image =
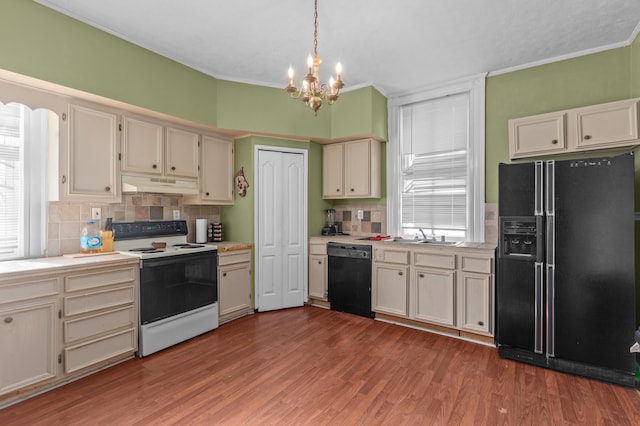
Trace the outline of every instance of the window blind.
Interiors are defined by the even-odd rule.
[[[401,146],[401,224],[404,235],[413,235],[419,227],[436,235],[457,239],[464,239],[467,231],[468,193],[468,120],[469,102],[467,93],[424,101],[402,107],[400,140]]]

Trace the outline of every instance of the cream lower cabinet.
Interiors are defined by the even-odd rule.
[[[309,273],[308,282],[308,295],[312,303],[317,300],[328,302],[328,268],[327,245],[326,241],[322,240],[316,240],[312,238],[309,244],[309,265],[308,269]]]
[[[405,317],[408,317],[409,277],[409,250],[400,248],[374,247],[373,279],[372,288],[372,310],[375,312]]]
[[[247,314],[251,307],[251,250],[247,249],[223,252],[219,253],[218,283],[219,297],[219,322],[223,323]]]
[[[63,308],[63,348],[64,372],[68,374],[84,371],[118,359],[131,356],[137,349],[137,316],[135,308],[135,297],[138,266],[134,265],[95,269],[66,275],[64,279]]]
[[[428,322],[450,327],[456,327],[456,261],[455,253],[446,252],[436,252],[413,250],[412,255],[413,273],[411,290],[411,304],[410,317],[415,320]]]
[[[16,280],[0,282],[0,396],[5,395],[9,397],[32,387],[45,384],[55,379],[58,375],[58,316],[59,304],[58,300],[59,278],[49,278]]]
[[[458,278],[458,325],[461,330],[473,333],[488,335],[493,335],[494,280],[494,258],[491,254],[472,253],[458,254],[460,266]]]

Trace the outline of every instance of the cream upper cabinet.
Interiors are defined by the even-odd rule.
[[[58,374],[58,301],[59,281],[57,277],[16,279],[0,281],[0,343],[0,395],[6,395],[24,388],[53,380]]]
[[[199,175],[199,134],[190,131],[167,126],[166,131],[166,174],[170,176],[198,179]]]
[[[360,140],[333,144],[323,146],[323,198],[379,198],[381,193],[381,142],[371,139]]]
[[[120,146],[120,137],[118,129],[119,117],[117,111],[98,105],[76,102],[68,104],[66,122],[66,136],[60,146],[60,160],[59,192],[58,196],[60,200],[75,201],[103,202],[107,203],[120,201],[120,179],[118,157]]]
[[[510,158],[514,159],[564,153],[573,153],[585,151],[606,149],[640,145],[638,122],[638,98],[635,98],[590,106],[509,120]]]
[[[344,197],[344,176],[343,153],[343,144],[323,145],[323,198],[340,198]]]
[[[578,149],[587,150],[625,146],[632,142],[638,143],[638,100],[632,99],[587,107],[576,110],[576,141]]]
[[[251,306],[251,249],[243,249],[224,252],[219,253],[218,285],[219,293],[219,319],[221,323],[225,322],[243,315],[247,314]]]
[[[162,122],[128,113],[123,116],[122,156],[121,167],[122,173],[156,176],[197,179],[199,175],[199,134],[191,131],[171,127]]]
[[[233,177],[234,151],[234,141],[210,135],[203,135],[201,141],[200,154],[201,162],[199,194],[195,196],[184,196],[184,204],[198,204],[229,205],[234,204],[233,191],[234,186]]]
[[[162,124],[153,122],[146,119],[125,115],[123,119],[122,144],[122,154],[121,171],[126,172],[156,175],[162,175],[164,172],[164,128]]]
[[[510,153],[512,158],[520,158],[535,155],[550,154],[566,152],[568,148],[566,136],[566,112],[545,114],[517,119],[509,120]]]

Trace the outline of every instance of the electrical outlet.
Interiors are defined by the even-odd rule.
[[[362,220],[364,216],[363,210],[358,210],[357,213],[357,218],[360,220]]]
[[[91,208],[91,216],[92,220],[101,220],[101,208]]]
[[[173,219],[175,220],[179,220],[180,218],[180,210],[173,210]]]

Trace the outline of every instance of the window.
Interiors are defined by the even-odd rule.
[[[32,111],[24,105],[13,103],[4,105],[0,103],[0,260],[44,256],[45,240],[47,196],[46,189],[49,111],[45,110]]]
[[[435,90],[411,94],[390,100],[389,126],[391,131],[387,167],[388,206],[389,232],[407,238],[422,237],[421,229],[426,236],[461,241],[483,241],[484,234],[484,76]]]

